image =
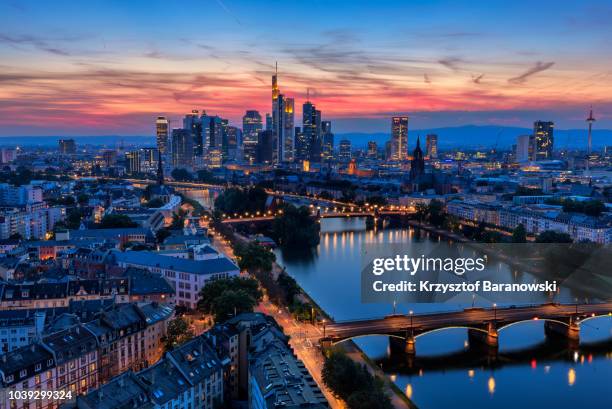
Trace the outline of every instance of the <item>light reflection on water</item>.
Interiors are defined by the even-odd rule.
[[[558,409],[580,407],[612,409],[612,397],[608,387],[612,374],[612,345],[593,348],[584,343],[576,353],[546,344],[542,321],[533,321],[500,331],[499,360],[490,362],[480,354],[471,354],[466,329],[452,329],[421,337],[416,342],[417,356],[412,369],[407,368],[401,357],[391,356],[387,337],[376,336],[360,338],[355,342],[390,375],[394,376],[394,381],[421,409],[482,407],[487,408],[531,408],[554,407]],[[379,232],[358,230],[360,222],[365,229],[365,222],[349,219],[351,232],[342,231],[347,219],[323,219],[321,244],[309,258],[284,259],[281,253],[277,252],[278,259],[316,301],[337,320],[378,317],[392,312],[392,304],[362,304],[360,298],[360,255],[364,243],[384,243],[401,242],[408,246],[417,238],[428,239],[429,234],[407,229],[384,230]],[[612,336],[612,318],[605,317],[585,323],[581,331],[581,341],[591,343],[601,341]],[[404,313],[413,309],[415,313],[445,310],[458,307],[435,304],[397,304],[397,312]],[[495,268],[514,277],[519,273],[501,264]]]

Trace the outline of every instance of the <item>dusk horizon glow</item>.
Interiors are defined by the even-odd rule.
[[[179,127],[181,117],[194,108],[221,116],[238,126],[246,109],[270,112],[270,78],[278,61],[280,91],[295,99],[298,119],[309,88],[311,101],[323,112],[323,118],[334,122],[334,132],[389,132],[389,116],[409,114],[411,129],[469,125],[494,125],[530,127],[536,119],[553,120],[558,128],[584,128],[589,106],[594,106],[598,129],[612,128],[611,27],[612,5],[593,0],[576,4],[517,2],[511,5],[458,5],[448,1],[402,3],[328,2],[295,3],[267,2],[263,5],[239,1],[222,0],[176,4],[164,2],[93,2],[75,7],[70,2],[58,2],[50,8],[39,2],[14,2],[1,5],[0,54],[0,136],[73,135],[150,135],[156,115],[166,115]]]

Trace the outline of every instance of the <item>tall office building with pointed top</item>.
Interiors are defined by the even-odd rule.
[[[554,134],[553,135],[554,127],[554,123],[551,121],[536,121],[534,124],[534,152],[535,160],[550,160],[553,156]]]
[[[409,118],[406,116],[392,116],[391,139],[391,160],[402,161],[407,159],[408,155],[407,146],[408,148],[408,122]]]
[[[158,116],[156,120],[156,140],[157,146],[159,151],[161,155],[166,154],[168,149],[169,139],[169,128],[170,124],[168,119],[163,116]]]

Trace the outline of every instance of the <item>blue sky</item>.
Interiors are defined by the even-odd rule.
[[[298,108],[305,99],[306,89],[311,88],[311,98],[327,119],[337,120],[337,132],[388,131],[385,119],[394,114],[410,114],[412,128],[476,124],[528,126],[536,119],[552,119],[562,128],[581,127],[590,104],[594,104],[599,127],[612,127],[612,3],[600,1],[566,2],[532,1],[492,2],[464,1],[307,1],[252,1],[210,0],[206,1],[90,1],[86,3],[67,2],[5,1],[0,6],[0,135],[111,134],[150,134],[154,117],[161,114],[177,119],[194,108],[227,117],[236,124],[246,109],[270,110],[270,77],[275,61],[279,62],[281,92],[296,99]]]

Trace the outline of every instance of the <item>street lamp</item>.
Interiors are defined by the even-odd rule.
[[[494,321],[496,321],[496,309],[497,305],[495,302],[493,305],[494,317]]]
[[[326,319],[324,319],[322,320],[323,328],[323,338],[327,337],[326,336]]]
[[[409,311],[410,319],[410,327],[412,331],[413,328],[413,312],[414,314],[413,310],[411,310]]]

